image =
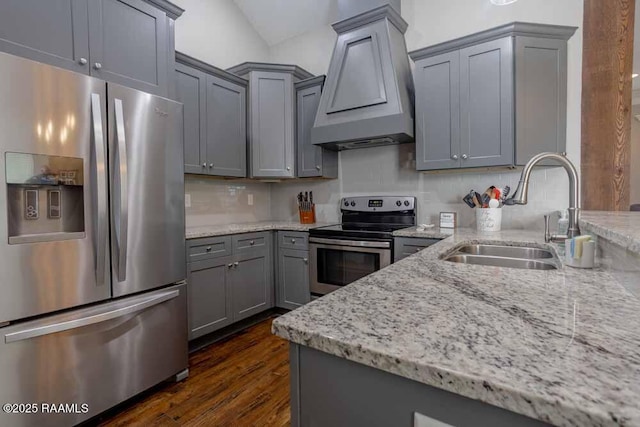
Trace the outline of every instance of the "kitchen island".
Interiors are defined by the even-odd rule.
[[[562,267],[554,272],[468,265],[449,262],[440,259],[464,243],[502,243],[546,248],[556,252],[557,246],[545,244],[541,232],[514,231],[480,234],[470,230],[457,230],[453,235],[422,251],[273,321],[273,333],[291,342],[292,404],[292,425],[382,425],[413,426],[415,412],[454,426],[505,425],[616,426],[640,426],[640,300],[603,269],[584,270]],[[437,237],[438,229],[413,233],[417,237]]]

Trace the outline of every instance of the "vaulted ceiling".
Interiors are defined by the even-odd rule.
[[[233,0],[237,5],[255,29],[270,47],[285,40],[327,25],[336,21],[337,1],[333,0]]]

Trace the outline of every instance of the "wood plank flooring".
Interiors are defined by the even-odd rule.
[[[190,375],[188,379],[179,383],[170,383],[160,386],[118,409],[118,413],[110,414],[99,425],[112,427],[123,426],[288,426],[290,422],[288,342],[272,335],[270,331],[272,319],[268,319],[246,330],[191,354],[189,363]]]

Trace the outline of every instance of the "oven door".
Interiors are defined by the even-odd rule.
[[[357,241],[310,237],[310,289],[312,294],[323,295],[336,290],[391,264],[391,242],[385,241]]]

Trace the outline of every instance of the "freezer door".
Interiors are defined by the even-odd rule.
[[[113,296],[119,296],[135,293],[184,280],[186,276],[184,207],[183,134],[182,130],[183,116],[182,104],[135,90],[112,84],[107,84],[111,189],[111,213],[112,279]]]
[[[103,300],[111,297],[108,240],[108,179],[106,164],[106,82],[7,54],[0,53],[0,130],[0,290],[0,323]]]
[[[71,426],[90,418],[186,369],[188,364],[186,301],[185,285],[179,285],[63,314],[14,325],[0,329],[0,403],[38,404],[36,413],[23,414],[0,411],[0,425],[20,427],[33,426]],[[70,413],[47,413],[43,404],[53,405],[68,404]]]

